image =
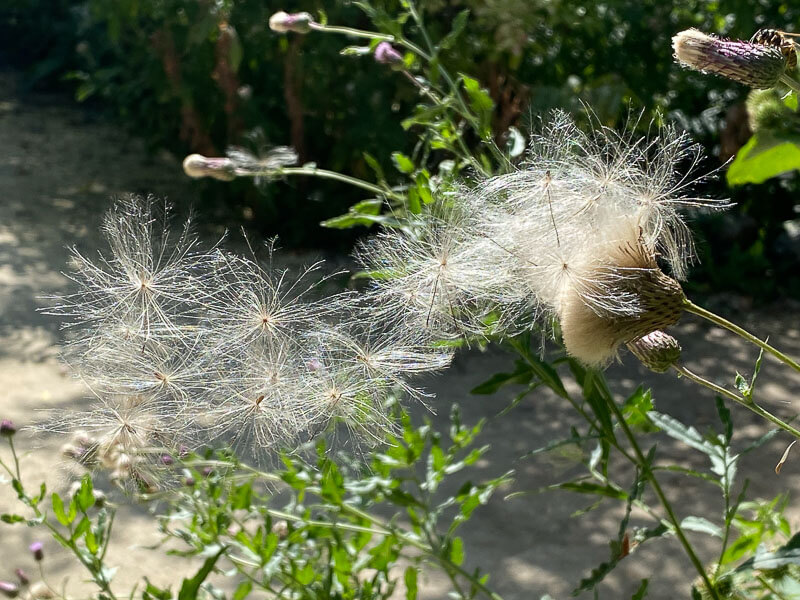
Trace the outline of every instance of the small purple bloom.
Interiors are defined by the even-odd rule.
[[[18,596],[20,590],[18,585],[14,583],[6,581],[0,581],[0,593],[9,598],[14,598]]]
[[[193,477],[190,476],[186,477],[186,478],[184,482],[187,487],[192,487],[195,485],[195,481]]]
[[[376,62],[383,64],[394,65],[398,65],[403,64],[403,55],[399,52],[388,42],[381,42],[376,47],[374,51],[374,55]]]
[[[174,464],[174,459],[169,454],[165,454],[160,457],[160,459],[161,463],[166,466],[170,466]]]
[[[44,556],[43,549],[43,543],[38,541],[33,543],[29,546],[29,550],[32,554],[35,560],[39,561],[43,560]]]
[[[3,419],[0,423],[0,436],[9,437],[13,436],[17,432],[17,428],[15,424],[11,420],[7,419]]]
[[[20,581],[21,585],[27,585],[31,582],[27,574],[21,568],[17,568],[15,571],[16,576],[17,576]]]
[[[269,20],[269,26],[271,30],[280,33],[294,32],[303,34],[308,33],[311,29],[311,25],[313,22],[312,14],[306,12],[294,13],[290,14],[283,11],[280,11],[273,14]]]

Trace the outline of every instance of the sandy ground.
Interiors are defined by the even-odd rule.
[[[20,93],[14,75],[0,72],[0,138],[5,142],[0,160],[0,416],[23,424],[36,421],[36,409],[71,410],[85,401],[85,390],[67,374],[57,358],[60,334],[56,320],[36,312],[42,294],[66,290],[64,246],[75,244],[90,252],[100,243],[95,229],[111,195],[150,192],[182,201],[190,198],[191,188],[175,159],[147,157],[144,146],[64,98]],[[490,478],[513,467],[517,480],[483,507],[463,531],[467,565],[491,573],[491,585],[507,600],[535,599],[547,593],[554,598],[567,598],[579,580],[608,556],[608,541],[615,536],[623,507],[608,502],[588,515],[573,519],[570,515],[593,500],[564,493],[503,498],[509,492],[536,489],[580,471],[565,457],[546,456],[521,461],[522,454],[568,433],[574,412],[547,392],[537,392],[503,419],[489,419],[483,441],[492,447],[470,478]],[[107,562],[119,566],[115,586],[127,590],[145,575],[159,584],[175,583],[197,565],[142,548],[159,540],[155,526],[141,506],[121,507]],[[651,579],[649,599],[687,598],[693,570],[675,540],[657,540],[635,551],[599,588],[601,598],[630,598],[643,576]],[[445,422],[451,401],[460,402],[466,423],[495,415],[512,399],[513,388],[490,397],[469,395],[469,390],[493,373],[511,368],[512,358],[498,350],[464,353],[446,374],[430,381],[430,388],[437,393],[435,422]],[[652,374],[640,368],[630,355],[608,371],[612,391],[624,397],[641,383],[652,388],[658,408],[702,429],[717,422],[712,394],[670,376]],[[687,317],[675,330],[684,347],[684,358],[694,369],[718,382],[731,382],[736,371],[750,374],[756,353],[732,336]],[[738,478],[751,480],[750,497],[770,498],[796,489],[800,480],[800,461],[790,461],[778,477],[772,470],[789,440],[782,435],[741,461]],[[796,304],[784,303],[768,311],[742,313],[738,319],[793,355],[800,356],[800,334]],[[722,501],[712,486],[675,474],[665,474],[661,481],[683,516],[694,513],[719,522]],[[46,480],[53,490],[67,487],[57,450],[63,440],[53,436],[17,442],[28,451],[22,462],[27,482]],[[766,358],[761,381],[761,402],[787,419],[796,414],[800,377]],[[25,549],[40,533],[22,526],[0,526],[0,579],[11,579],[16,566],[35,573],[35,566]],[[71,557],[47,541],[45,562],[49,580],[60,585],[64,578],[73,597],[81,597],[83,575]],[[659,435],[659,456],[699,468],[706,468],[706,457]],[[747,411],[732,408],[740,448],[767,431],[767,427]],[[424,575],[421,598],[444,599],[449,588],[437,575]],[[714,543],[700,534],[691,534],[705,560],[713,560]],[[8,485],[0,487],[0,513],[16,508]],[[787,513],[795,531],[800,525],[800,510],[792,503]],[[613,473],[625,485],[631,482],[632,472],[621,467]],[[635,523],[647,522],[636,514]]]

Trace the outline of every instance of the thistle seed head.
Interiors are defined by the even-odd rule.
[[[705,73],[714,73],[756,89],[768,89],[774,87],[787,70],[788,63],[787,58],[780,49],[772,45],[736,40],[721,39],[690,28],[673,36],[674,57],[684,66]]]

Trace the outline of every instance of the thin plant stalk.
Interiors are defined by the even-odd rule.
[[[800,440],[800,430],[790,425],[752,401],[742,397],[694,373],[685,367],[680,365],[674,365],[673,368],[681,375],[689,379],[714,391],[714,392],[747,408],[756,414],[769,421],[781,429],[788,432],[796,438]]]
[[[709,593],[714,600],[721,600],[709,578],[700,560],[685,535],[671,505],[659,483],[633,433],[626,422],[622,413],[614,400],[609,398],[607,402],[618,421],[636,456],[642,472],[651,484],[667,514],[669,520],[674,528],[675,532],[687,555],[700,575]]]
[[[712,312],[686,299],[684,301],[684,308],[686,311],[704,318],[736,334],[766,351],[797,371],[800,372],[800,364],[769,344],[735,324]]]

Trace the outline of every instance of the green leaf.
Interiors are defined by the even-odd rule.
[[[463,9],[453,20],[452,29],[439,43],[439,48],[444,49],[450,49],[464,30],[468,20],[470,11],[467,9]]]
[[[415,166],[412,160],[401,152],[393,152],[391,155],[392,160],[396,168],[402,173],[406,174],[410,174],[414,172]]]
[[[768,569],[775,569],[787,565],[800,565],[800,533],[793,536],[785,545],[773,552],[757,551],[755,556],[744,563],[735,570],[738,572],[751,569],[763,570]]]
[[[693,516],[687,516],[681,523],[681,528],[706,534],[721,538],[723,537],[722,529],[718,526],[704,518]]]
[[[416,600],[418,592],[418,572],[416,568],[412,566],[405,568],[404,579],[406,590],[406,600]]]
[[[216,554],[206,559],[202,566],[195,575],[191,578],[183,580],[178,596],[178,600],[196,600],[200,587],[203,582],[211,572],[220,556],[226,551],[226,547],[222,547]]]
[[[234,593],[231,600],[244,600],[249,594],[252,590],[253,586],[252,582],[249,580],[244,580],[239,584]]]
[[[565,482],[548,486],[548,489],[561,489],[577,493],[598,495],[621,500],[627,500],[629,495],[625,492],[617,489],[608,485],[604,485],[585,481],[579,481],[577,482]]]
[[[378,162],[370,153],[364,152],[362,155],[367,164],[371,168],[375,175],[378,181],[381,182],[385,180],[384,172],[383,172],[382,168]]]
[[[348,213],[327,220],[322,222],[321,226],[329,228],[346,229],[358,226],[370,226],[375,223],[381,223],[386,219],[380,215],[380,211],[383,201],[379,199],[368,199],[351,206]]]
[[[779,137],[769,134],[759,133],[752,136],[750,140],[739,150],[735,159],[729,168],[726,176],[728,184],[732,186],[750,183],[761,183],[780,174],[800,169],[800,138],[794,137]]]
[[[7,513],[3,513],[5,514],[0,515],[0,521],[8,524],[12,524],[22,522],[25,520],[23,516]]]
[[[54,514],[59,522],[64,526],[68,526],[72,521],[74,519],[70,519],[64,509],[63,501],[59,495],[54,492],[51,497],[52,506]]]
[[[81,479],[81,486],[75,497],[78,508],[83,512],[85,512],[94,505],[95,501],[93,493],[93,487],[91,477],[87,474]]]
[[[798,95],[796,91],[792,91],[787,94],[783,101],[784,105],[794,111],[798,111]]]
[[[634,594],[630,600],[643,600],[647,596],[647,592],[649,581],[646,577],[641,582],[641,584],[637,591]]]
[[[725,428],[725,435],[726,443],[730,444],[733,434],[733,424],[730,411],[725,404],[723,400],[720,396],[716,396],[716,405],[718,414]]]
[[[652,395],[650,390],[645,390],[640,385],[626,401],[622,409],[625,420],[631,427],[643,432],[653,432],[659,430],[648,418],[647,413],[653,410],[654,406],[652,400]]]
[[[464,88],[470,100],[470,107],[475,113],[480,121],[479,126],[479,134],[484,139],[492,134],[489,124],[494,105],[490,95],[486,90],[481,88],[478,81],[466,75],[461,74]]]
[[[459,537],[453,537],[450,547],[449,556],[450,560],[455,564],[460,566],[463,563],[464,557],[463,540]]]
[[[497,373],[471,390],[469,393],[479,395],[488,395],[493,394],[505,385],[518,384],[528,384],[533,376],[533,373],[529,365],[521,361],[517,361],[514,373]]]

